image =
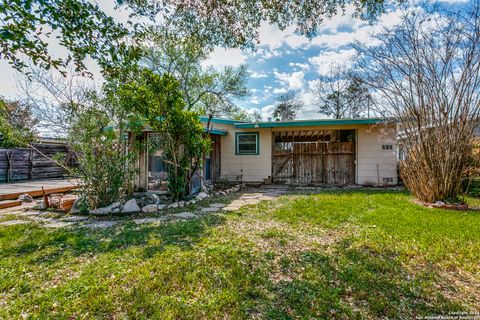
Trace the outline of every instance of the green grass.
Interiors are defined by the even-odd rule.
[[[20,225],[0,228],[0,318],[65,319],[131,318],[142,319],[291,319],[334,318],[338,319],[389,318],[401,319],[459,311],[480,312],[480,213],[476,211],[463,212],[424,208],[414,203],[408,194],[401,192],[355,190],[306,195],[294,194],[224,215],[211,215],[199,220],[152,225],[135,225],[125,216],[121,225],[105,230],[89,230],[80,228],[67,230],[47,230],[34,225]]]

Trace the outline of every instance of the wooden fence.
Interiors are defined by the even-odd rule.
[[[33,148],[24,148],[0,149],[0,183],[28,180],[34,180],[65,177],[66,173],[65,169],[48,159],[56,156],[57,158],[59,153],[67,161],[72,160],[71,155],[66,145],[58,144],[35,144]]]

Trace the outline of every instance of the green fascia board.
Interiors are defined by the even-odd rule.
[[[227,135],[228,132],[227,131],[213,128],[211,128],[208,132],[211,134],[220,135],[224,136]],[[207,132],[207,128],[204,128],[204,132]]]
[[[285,121],[273,121],[269,122],[249,123],[235,123],[235,128],[263,128],[286,127],[293,127],[316,126],[321,126],[344,125],[369,125],[383,123],[387,121],[386,119],[376,118],[367,118],[363,119],[329,119],[307,120]]]
[[[217,118],[213,118],[209,121],[212,123],[225,124],[230,124],[245,123],[245,124],[248,122],[243,121],[228,119]],[[200,118],[201,123],[202,122],[208,122],[208,117],[202,116]]]

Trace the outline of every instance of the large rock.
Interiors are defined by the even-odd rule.
[[[149,213],[158,211],[158,208],[156,204],[150,204],[145,206],[140,210],[145,213]]]
[[[114,203],[113,203],[108,206],[94,209],[89,212],[90,214],[95,215],[106,215],[120,212],[121,203],[120,202],[116,202]],[[71,211],[69,211],[72,213],[75,213]]]
[[[123,213],[133,213],[140,212],[141,210],[136,201],[133,197],[132,199],[128,200],[123,206],[122,210],[120,211]]]
[[[87,212],[85,200],[84,198],[80,197],[75,200],[69,212],[73,214],[83,213],[81,212],[83,211]]]
[[[18,197],[18,201],[19,200],[25,203],[30,203],[34,202],[34,201],[33,197],[28,194],[23,194]]]
[[[200,192],[196,197],[197,198],[195,199],[200,201],[208,197],[208,194],[204,192]]]

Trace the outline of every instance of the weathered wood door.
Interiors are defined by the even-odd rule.
[[[273,183],[288,184],[350,184],[355,183],[355,146],[354,141],[340,142],[317,142],[274,142],[272,153],[272,173]]]

